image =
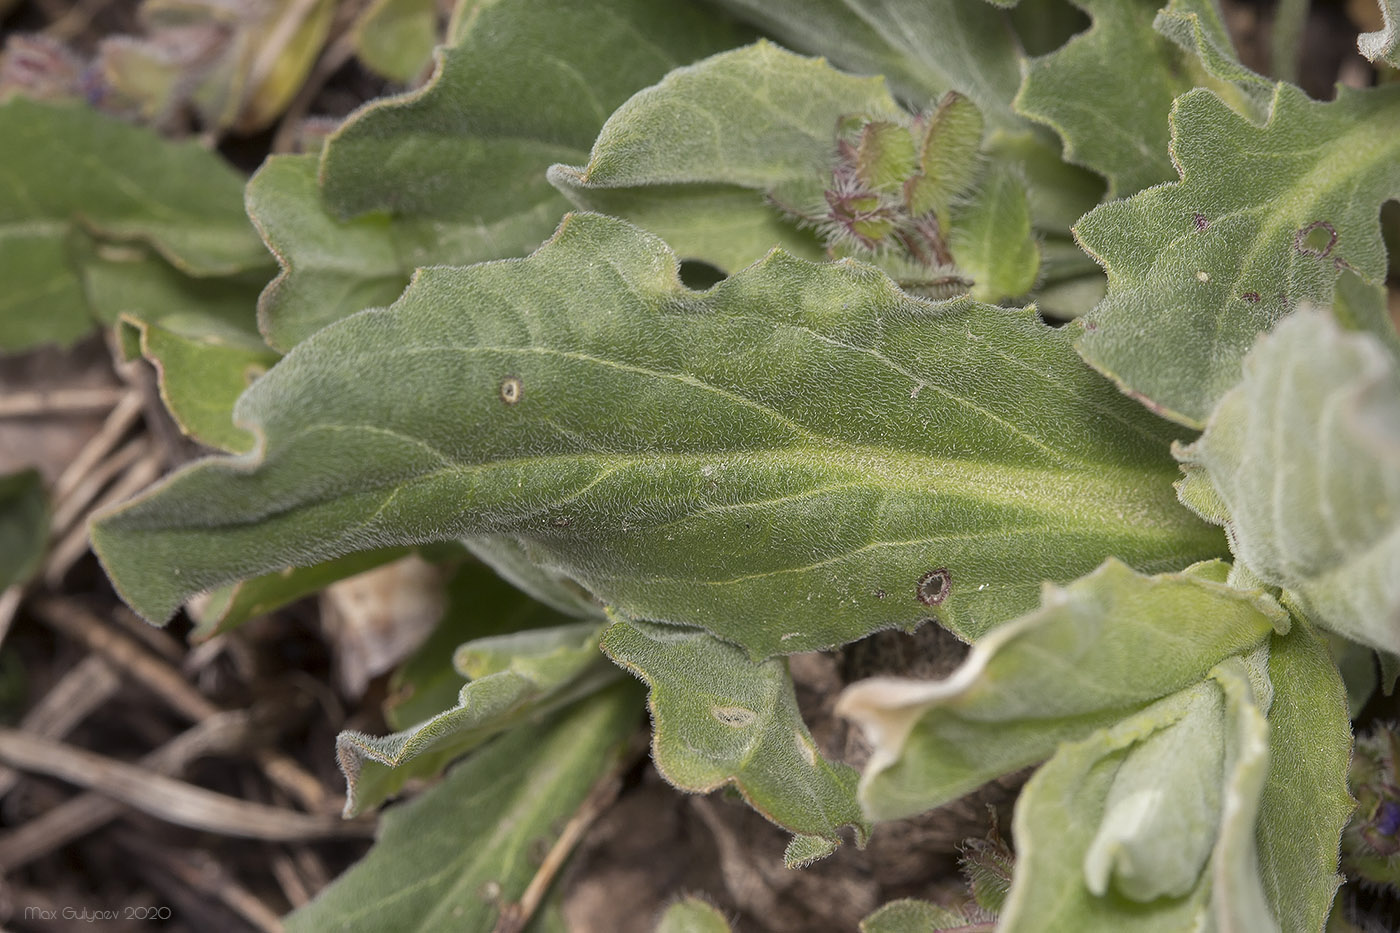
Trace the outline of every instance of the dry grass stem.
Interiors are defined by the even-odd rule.
[[[97,412],[110,409],[120,401],[128,390],[117,387],[104,388],[67,388],[7,393],[0,401],[0,418],[49,417]]]
[[[22,770],[45,774],[101,793],[166,822],[227,836],[285,842],[312,839],[372,835],[374,822],[311,814],[244,801],[169,778],[143,766],[133,765],[11,729],[0,729],[0,761]]]
[[[53,739],[61,738],[107,702],[120,685],[120,677],[102,657],[90,655],[69,670],[23,717],[19,726],[25,732]],[[20,773],[8,768],[0,768],[0,798],[10,792],[21,777]]]

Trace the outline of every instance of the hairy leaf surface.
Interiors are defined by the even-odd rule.
[[[719,0],[722,4],[793,48],[829,57],[837,66],[858,74],[883,75],[906,103],[918,108],[954,89],[972,98],[994,126],[1024,130],[1024,121],[1009,107],[1020,83],[1020,56],[1015,37],[1001,13],[981,0],[735,0]]]
[[[816,237],[788,222],[762,197],[779,195],[794,209],[822,203],[839,121],[848,116],[893,120],[903,115],[879,77],[858,78],[838,72],[819,59],[803,58],[763,41],[669,73],[660,83],[633,96],[603,126],[585,166],[555,165],[549,179],[578,205],[629,218],[662,237],[684,257],[702,259],[731,272],[758,260],[775,245],[811,259],[822,257]]]
[[[542,851],[546,852],[597,781],[615,765],[620,745],[634,729],[637,711],[635,691],[621,683],[545,723],[523,726],[493,741],[448,773],[442,783],[385,815],[375,845],[366,856],[306,906],[286,919],[290,931],[355,930],[437,931],[447,929],[492,930],[506,905],[518,900],[537,871]]]
[[[522,594],[481,563],[469,562],[458,568],[446,585],[446,604],[441,621],[423,645],[393,673],[384,705],[385,719],[394,730],[406,730],[455,706],[468,677],[455,663],[458,648],[475,639],[521,631],[566,626],[575,620]]]
[[[1007,165],[982,172],[983,117],[965,97],[950,96],[916,120],[899,108],[879,78],[857,78],[763,41],[670,73],[662,82],[633,96],[605,123],[586,166],[555,165],[549,179],[581,207],[624,217],[663,237],[683,258],[699,259],[730,272],[759,260],[775,245],[807,258],[853,255],[880,266],[910,291],[931,290],[944,295],[969,288],[982,301],[1025,295],[1035,283],[1041,257],[1032,233],[1025,178]]]
[[[7,286],[0,300],[0,350],[18,350],[46,343],[70,343],[93,328],[92,312],[84,291],[79,262],[85,231],[112,241],[139,241],[152,247],[183,273],[200,276],[223,275],[268,265],[268,258],[241,209],[242,178],[216,155],[191,143],[175,143],[82,106],[39,103],[15,96],[0,106],[0,139],[5,139],[5,159],[0,168],[0,278]]]
[[[1384,25],[1381,30],[1361,34],[1358,38],[1358,48],[1366,57],[1374,62],[1383,62],[1394,68],[1400,68],[1400,7],[1395,0],[1378,0]]]
[[[1198,77],[1189,66],[1190,56],[1157,32],[1153,25],[1159,4],[1142,0],[1075,0],[1092,19],[1092,26],[1055,51],[1030,61],[1015,103],[1018,112],[1051,126],[1064,140],[1066,160],[1103,174],[1109,181],[1108,196],[1118,198],[1177,176],[1169,154],[1169,114],[1173,98],[1194,86]]]
[[[1347,783],[1352,741],[1345,688],[1326,645],[1311,626],[1295,618],[1289,635],[1272,637],[1267,670],[1273,694],[1268,710],[1270,758],[1259,807],[1257,834],[1259,873],[1270,906],[1282,930],[1323,930],[1341,877],[1337,874],[1339,841],[1353,806]]]
[[[1377,218],[1382,202],[1400,196],[1400,87],[1340,91],[1334,102],[1313,102],[1295,87],[1279,83],[1268,123],[1261,127],[1234,113],[1216,94],[1198,89],[1177,98],[1172,111],[1172,152],[1183,179],[1095,209],[1075,229],[1082,245],[1104,265],[1110,281],[1107,297],[1085,320],[1077,346],[1087,361],[1158,412],[1190,426],[1201,427],[1214,404],[1240,377],[1240,362],[1256,337],[1303,301],[1329,305],[1339,273],[1348,268],[1372,284],[1383,281],[1387,264]]]
[[[731,933],[731,927],[724,914],[717,908],[698,895],[689,895],[667,907],[654,933]]]
[[[1243,381],[1223,397],[1200,440],[1180,453],[1189,471],[1204,470],[1218,495],[1234,549],[1240,559],[1266,582],[1289,590],[1317,624],[1387,652],[1400,652],[1400,375],[1395,358],[1372,335],[1344,332],[1328,314],[1302,311],[1283,322],[1245,358]]]
[[[1026,786],[1016,806],[1017,871],[998,928],[1013,931],[1060,929],[1083,931],[1221,929],[1266,932],[1280,929],[1271,918],[1254,860],[1254,825],[1268,759],[1267,726],[1261,706],[1268,698],[1255,695],[1245,661],[1231,657],[1212,670],[1207,680],[1158,701],[1113,726],[1062,747]],[[1113,876],[1108,878],[1104,858],[1114,859]]]
[[[253,455],[194,464],[94,526],[95,544],[125,597],[147,618],[165,619],[186,597],[228,581],[372,547],[490,533],[528,543],[535,560],[566,575],[630,616],[703,626],[760,656],[839,644],[891,624],[911,625],[935,615],[968,638],[1033,605],[1040,581],[1072,579],[1111,554],[1151,571],[1219,553],[1219,538],[1173,500],[1164,445],[1172,432],[1076,361],[1065,334],[1038,323],[1033,314],[958,301],[937,305],[910,298],[875,270],[858,263],[813,265],[780,253],[700,294],[679,284],[675,257],[661,242],[613,218],[580,214],[531,259],[428,271],[392,309],[356,315],[314,335],[252,386],[236,413],[263,441]]]
[[[842,827],[853,826],[862,845],[869,830],[855,796],[858,773],[847,764],[828,762],[820,753],[798,710],[793,684],[784,659],[753,662],[744,651],[700,631],[640,622],[618,622],[608,629],[601,645],[608,656],[647,683],[653,724],[653,759],[658,769],[672,784],[689,791],[707,793],[732,782],[750,805],[777,824],[801,836],[816,836],[826,841],[824,855],[840,843]]]
[[[283,265],[283,273],[261,299],[262,324],[270,342],[283,351],[334,319],[396,298],[417,266],[461,264],[526,254],[551,234],[569,205],[547,182],[545,171],[555,161],[581,162],[608,115],[631,94],[676,67],[741,41],[735,29],[686,0],[660,5],[644,0],[607,0],[563,8],[553,0],[502,0],[473,5],[463,14],[430,82],[412,93],[371,103],[351,118],[328,140],[319,164],[319,192],[311,157],[272,158],[249,188],[249,210]]]
[[[893,901],[884,905],[861,921],[860,933],[953,933],[967,928],[980,929],[984,922],[972,921],[961,913],[926,901],[909,898]]]
[[[94,242],[75,252],[89,307],[101,323],[121,325],[130,356],[143,355],[155,366],[161,398],[181,430],[201,443],[220,450],[242,452],[252,448],[253,436],[232,423],[233,404],[252,381],[274,363],[279,356],[267,347],[257,330],[255,312],[259,291],[266,282],[265,269],[217,277],[192,277],[181,272],[151,249],[136,243],[117,244]]]
[[[1223,22],[1217,0],[1171,0],[1158,12],[1154,24],[1156,30],[1192,55],[1216,82],[1201,81],[1197,83],[1211,88],[1239,112],[1257,122],[1263,122],[1269,112],[1275,91],[1275,82],[1245,67],[1240,60],[1231,37]]]
[[[336,738],[337,757],[347,783],[346,816],[352,816],[372,808],[397,793],[408,779],[435,776],[450,762],[500,732],[539,717],[594,692],[616,679],[616,672],[598,656],[599,627],[591,622],[551,628],[535,629],[478,639],[460,646],[454,654],[454,667],[471,681],[461,688],[456,706],[403,731],[379,738],[347,729]]]
[[[1203,564],[1183,573],[1144,577],[1112,559],[1094,573],[1062,589],[1047,585],[1039,610],[997,628],[979,641],[960,669],[945,680],[930,682],[880,677],[852,685],[843,695],[837,710],[862,725],[875,748],[860,785],[866,812],[876,819],[894,819],[927,810],[957,798],[992,779],[1048,757],[1060,743],[1078,739],[1133,715],[1157,699],[1198,684],[1218,662],[1259,646],[1286,615],[1267,595],[1226,586],[1222,564]]]

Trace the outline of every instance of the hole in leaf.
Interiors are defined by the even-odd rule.
[[[1320,257],[1328,256],[1337,243],[1338,235],[1334,226],[1328,222],[1319,220],[1311,223],[1300,229],[1295,236],[1295,247],[1299,252]]]
[[[947,568],[939,568],[928,572],[919,579],[916,588],[916,594],[920,602],[926,605],[939,605],[946,599],[951,587],[951,577]]]
[[[710,264],[699,260],[685,260],[680,263],[679,274],[681,281],[687,288],[697,291],[704,291],[723,280],[727,277],[721,270]]]

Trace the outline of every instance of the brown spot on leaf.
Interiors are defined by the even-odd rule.
[[[1295,248],[1299,253],[1320,257],[1326,257],[1330,255],[1338,240],[1338,234],[1334,226],[1327,221],[1319,220],[1300,228],[1295,235]]]
[[[519,402],[523,395],[523,384],[517,376],[508,376],[503,381],[500,388],[500,398],[506,405],[513,405]]]
[[[1205,216],[1205,215],[1199,212],[1195,212],[1193,215],[1193,223],[1197,231],[1205,231],[1209,226],[1209,222]]]
[[[1258,292],[1244,292],[1240,296],[1241,299],[1250,303],[1257,303],[1262,299]]]
[[[926,605],[939,605],[946,599],[951,587],[951,576],[947,568],[939,568],[925,573],[919,580],[916,586],[916,595],[920,602]]]

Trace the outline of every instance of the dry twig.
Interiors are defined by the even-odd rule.
[[[120,670],[128,674],[158,695],[174,710],[188,720],[195,722],[221,712],[220,708],[192,687],[176,669],[74,602],[65,599],[52,598],[36,601],[35,611],[41,619],[104,657]],[[311,812],[327,813],[340,805],[328,799],[324,788],[316,778],[287,756],[267,747],[255,751],[255,758],[267,777],[290,794],[298,803]]]

